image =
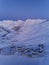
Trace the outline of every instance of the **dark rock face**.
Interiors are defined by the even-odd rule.
[[[20,31],[18,30],[22,27],[18,26],[14,26],[16,27],[12,28],[13,30],[18,31]]]
[[[17,51],[18,53],[19,54],[31,57],[36,56],[40,56],[44,54],[44,45],[43,44],[39,44],[38,47],[39,48],[34,49],[33,47],[21,46],[13,46],[15,45],[8,47],[7,47],[0,49],[0,54],[3,55],[15,55]]]
[[[30,47],[29,48],[25,47],[26,48],[20,47],[18,48],[18,52],[19,52],[24,55],[31,56],[32,57],[34,55],[40,55],[44,53],[44,45],[43,44],[39,44],[38,46],[39,47],[35,49]]]

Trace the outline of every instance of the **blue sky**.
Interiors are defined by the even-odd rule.
[[[24,20],[28,18],[44,18],[49,19],[49,0],[0,0],[0,20],[7,19],[17,20],[18,19],[24,19]]]

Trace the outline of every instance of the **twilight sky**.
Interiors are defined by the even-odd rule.
[[[28,18],[44,18],[49,19],[49,0],[0,0],[0,20],[9,19],[13,20],[22,19],[24,20]]]

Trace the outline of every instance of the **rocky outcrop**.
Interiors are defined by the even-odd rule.
[[[36,56],[40,56],[44,55],[44,51],[45,53],[44,49],[44,45],[43,44],[39,44],[37,48],[36,49],[32,47],[27,46],[29,47],[25,46],[17,46],[13,45],[12,47],[12,45],[8,47],[2,48],[0,50],[0,54],[3,55],[15,55],[18,51],[18,54],[27,56],[32,57]]]

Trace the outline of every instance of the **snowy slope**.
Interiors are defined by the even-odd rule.
[[[46,41],[45,39],[49,40],[47,38],[48,36],[47,36],[47,33],[49,33],[48,31],[48,26],[47,26],[49,22],[46,21],[46,20],[40,20],[40,19],[35,20],[35,19],[29,19],[25,21],[18,20],[18,21],[9,21],[8,19],[7,21],[2,21],[2,22],[0,22],[0,39],[1,41],[0,41],[0,44],[2,44],[2,40],[4,40],[4,42],[3,43],[5,43],[6,45],[9,44],[9,43],[12,44],[12,41],[13,43],[19,43],[20,42],[20,43],[23,42],[23,45],[25,42],[26,44],[32,44],[33,43],[35,44],[35,43],[39,43],[39,42],[41,43],[41,42],[44,43],[44,41]],[[45,23],[43,22],[46,21]],[[47,31],[45,32],[45,30]],[[29,40],[27,41],[27,40]],[[40,40],[38,41],[38,40]],[[43,40],[43,42],[42,41]],[[43,37],[44,37],[44,38]],[[45,37],[46,37],[46,38]],[[43,38],[43,39],[42,38]],[[44,40],[43,39],[44,39]],[[14,41],[15,41],[15,42]],[[29,42],[30,41],[30,42]]]
[[[27,19],[26,21],[18,20],[19,21],[14,21],[8,20],[0,21],[0,56],[1,54],[0,59],[2,59],[2,61],[0,61],[0,64],[3,65],[5,64],[6,65],[24,65],[22,64],[27,65],[45,65],[43,64],[47,65],[45,64],[49,65],[49,61],[48,63],[49,57],[49,21],[48,21],[44,19],[45,20],[39,19]],[[6,62],[6,58],[8,60],[6,64]],[[13,61],[13,64],[10,62]],[[15,58],[14,59],[14,60],[11,59]],[[4,60],[3,58],[4,56]],[[29,58],[30,57],[32,58]],[[10,64],[7,64],[8,63]]]

